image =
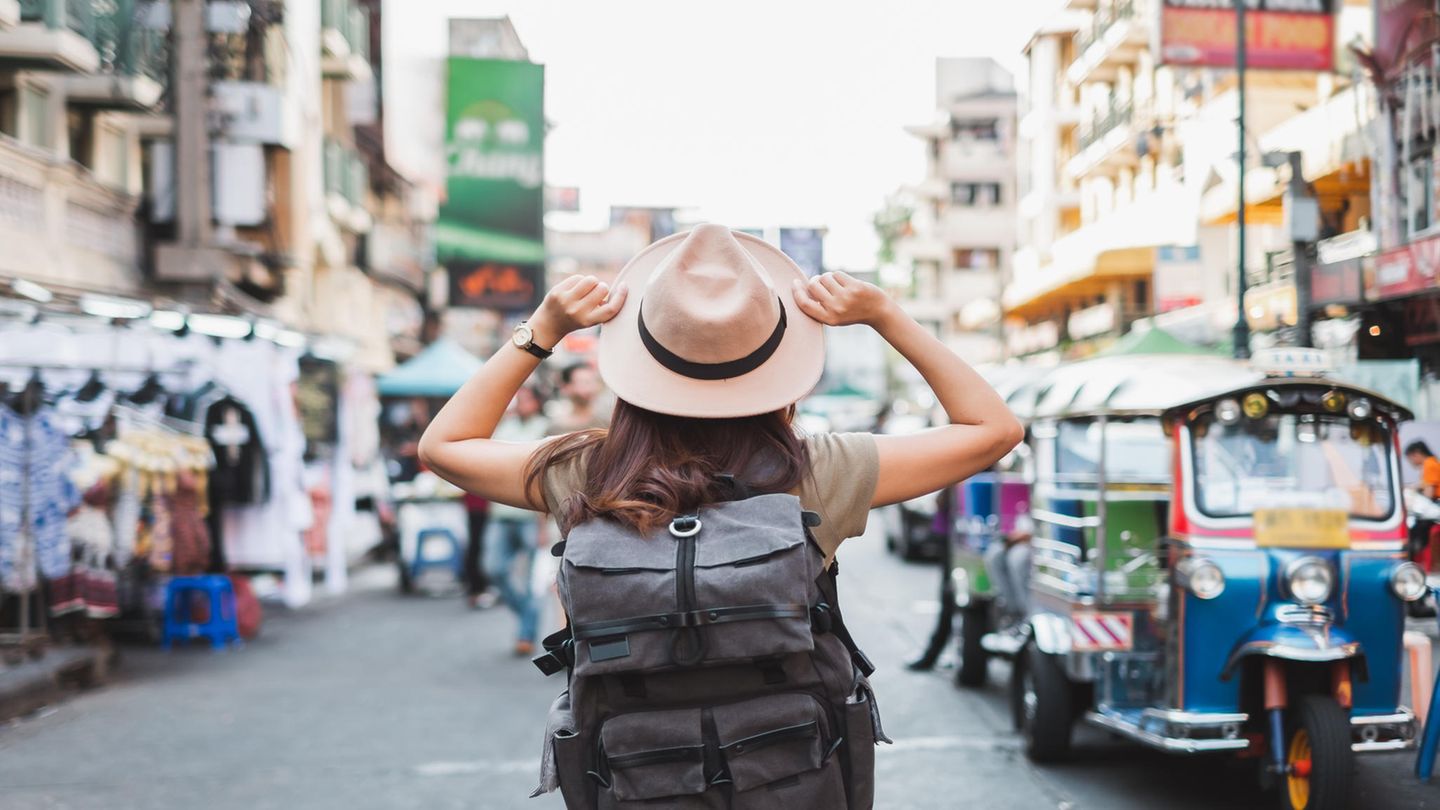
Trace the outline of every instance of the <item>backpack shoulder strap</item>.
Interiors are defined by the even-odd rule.
[[[839,606],[837,583],[839,567],[837,561],[832,561],[816,581],[823,601],[817,620],[817,629],[830,633],[840,640],[847,650],[855,666],[867,679],[875,670],[875,666],[858,646],[845,624]]]

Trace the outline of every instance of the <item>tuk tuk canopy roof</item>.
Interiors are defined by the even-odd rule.
[[[377,379],[378,392],[382,396],[415,397],[450,397],[482,366],[481,361],[454,341],[442,338],[431,344],[414,357]]]
[[[1039,384],[1030,417],[1049,418],[1089,414],[1159,414],[1184,402],[1202,399],[1208,395],[1260,382],[1264,375],[1233,359],[1191,354],[1105,356],[1058,367]]]

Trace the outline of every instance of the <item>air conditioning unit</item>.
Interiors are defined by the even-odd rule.
[[[215,224],[244,227],[262,225],[267,219],[267,176],[263,147],[258,144],[237,144],[221,142],[211,145],[212,213]],[[146,189],[152,223],[168,223],[174,221],[176,201],[175,147],[172,141],[155,140],[148,143],[149,156]]]
[[[281,88],[261,82],[222,81],[211,84],[214,109],[223,119],[223,132],[228,142],[274,145],[292,148],[298,140],[297,127],[292,124],[295,120]]]

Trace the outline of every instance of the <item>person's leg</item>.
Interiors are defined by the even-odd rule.
[[[953,567],[953,557],[952,538],[947,536],[942,540],[941,555],[938,565],[940,572],[939,607],[936,624],[926,648],[918,658],[909,662],[906,667],[915,671],[931,670],[935,666],[949,641],[953,630],[955,610],[955,594],[951,574]]]
[[[984,555],[984,565],[994,591],[1006,611],[1018,612],[1017,594],[1013,592],[1006,560],[1009,547],[1002,539],[997,537],[991,543]]]
[[[514,586],[512,569],[517,548],[513,538],[513,521],[507,518],[497,518],[489,521],[484,543],[485,549],[486,568],[491,579],[507,607],[518,614],[521,610],[519,596]]]
[[[1029,606],[1029,579],[1032,549],[1029,542],[1018,542],[1011,546],[1005,556],[1005,566],[1007,570],[1009,586],[1014,595],[1014,612],[1023,617],[1028,615]]]
[[[517,555],[523,564],[521,566],[523,581],[516,589],[521,607],[517,612],[519,620],[519,628],[517,641],[525,645],[534,645],[538,630],[540,607],[540,600],[533,590],[534,566],[538,548],[538,518],[516,523]]]
[[[483,564],[485,532],[487,528],[487,512],[483,510],[473,510],[468,513],[468,533],[464,561],[464,569],[466,592],[473,606],[476,597],[485,592],[489,587],[488,578]]]

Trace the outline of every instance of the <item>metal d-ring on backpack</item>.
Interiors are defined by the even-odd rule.
[[[534,661],[546,675],[569,669],[569,688],[551,706],[539,792],[559,787],[569,808],[600,810],[649,807],[811,810],[863,809],[873,805],[874,745],[885,738],[867,679],[873,668],[845,629],[836,601],[834,565],[828,566],[810,531],[820,520],[791,494],[751,495],[733,481],[736,498],[673,519],[668,526],[646,537],[605,519],[574,526],[556,552],[562,559],[557,585],[570,625],[545,640],[546,653]]]

